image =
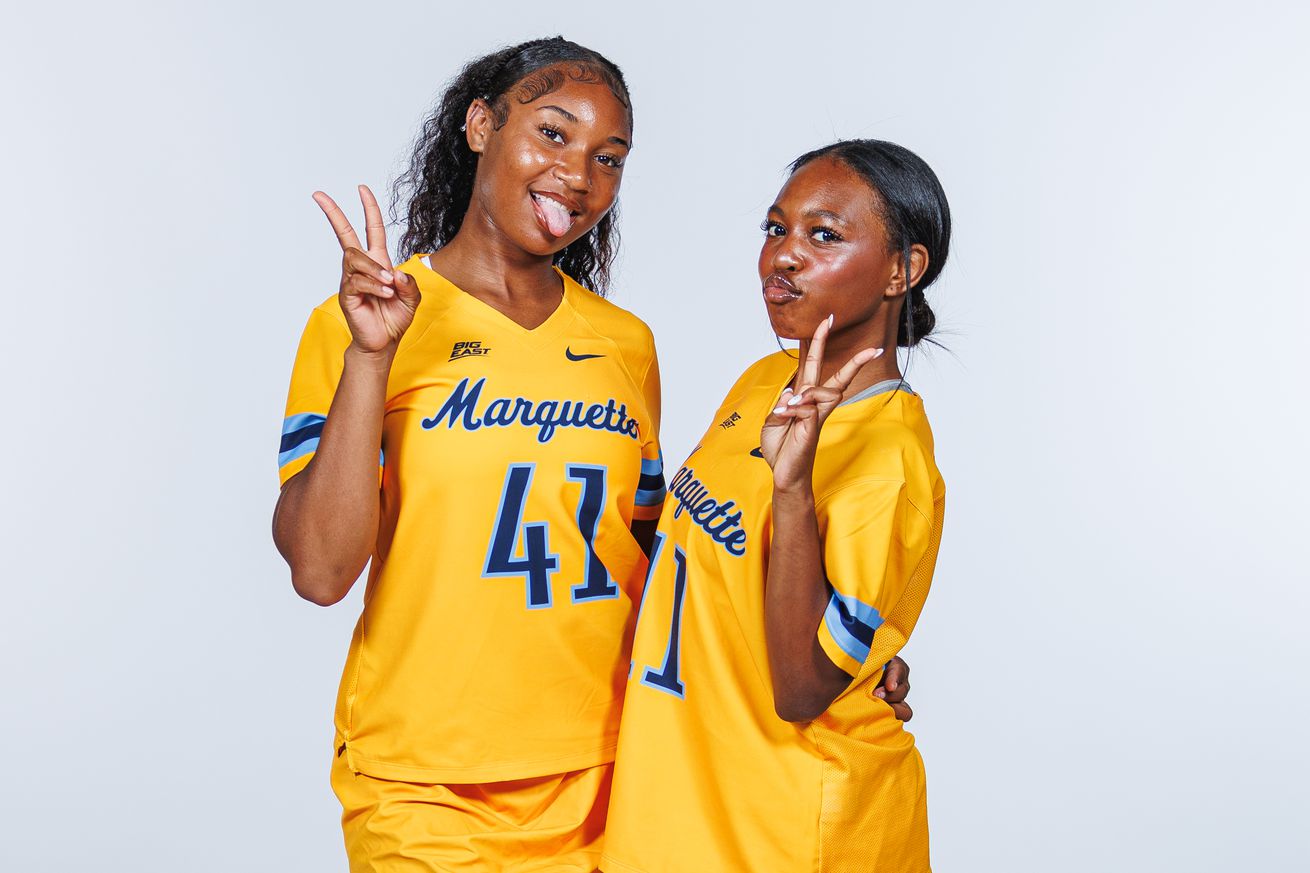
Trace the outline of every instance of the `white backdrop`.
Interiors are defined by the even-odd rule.
[[[441,84],[467,59],[505,43],[557,32],[605,52],[626,70],[636,106],[635,144],[622,195],[625,246],[616,300],[651,323],[662,351],[668,460],[676,467],[739,370],[773,348],[754,275],[759,222],[791,157],[841,135],[892,139],[920,152],[940,173],[955,212],[953,258],[931,296],[948,349],[915,356],[908,377],[927,400],[950,493],[947,529],[933,594],[911,647],[916,732],[928,766],[935,869],[943,871],[1303,870],[1307,854],[1306,545],[1305,277],[1310,19],[1303,4],[1126,3],[678,4],[317,4],[137,2],[6,10],[0,55],[7,275],[3,327],[3,686],[0,869],[32,871],[344,871],[335,801],[327,785],[332,699],[362,590],[327,611],[297,600],[269,537],[279,425],[293,350],[309,309],[334,290],[340,255],[310,191],[349,197],[356,183],[388,184]]]

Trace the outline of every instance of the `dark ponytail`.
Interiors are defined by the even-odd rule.
[[[928,251],[928,264],[922,276],[906,293],[898,327],[898,346],[913,347],[935,329],[936,318],[926,300],[925,291],[939,276],[948,256],[951,227],[949,204],[936,174],[922,159],[907,149],[886,141],[861,139],[840,141],[802,155],[791,166],[792,173],[819,157],[832,157],[854,170],[865,180],[876,195],[877,205],[888,234],[889,253],[900,252],[907,281],[910,274],[910,254],[912,245],[921,244]]]
[[[525,104],[559,88],[567,79],[605,84],[628,110],[630,123],[632,115],[628,88],[618,67],[598,53],[560,37],[523,42],[472,61],[450,82],[433,113],[423,123],[408,170],[396,181],[393,191],[393,215],[406,221],[399,254],[402,260],[420,252],[433,252],[450,242],[458,232],[471,200],[478,155],[468,148],[464,127],[468,106],[479,97],[490,105],[497,128],[505,123],[511,98]],[[604,296],[608,290],[612,265],[619,245],[616,203],[589,232],[553,256],[554,263],[579,283]]]

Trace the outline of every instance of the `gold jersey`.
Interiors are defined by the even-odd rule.
[[[416,256],[398,268],[415,278],[423,295],[413,323],[402,339],[388,378],[380,459],[380,522],[360,618],[352,639],[336,706],[335,732],[351,769],[377,778],[421,782],[490,782],[561,773],[613,760],[634,614],[648,563],[630,532],[632,520],[658,517],[665,492],[659,445],[659,379],[653,339],[644,322],[563,276],[563,300],[547,321],[531,331],[453,285]],[[291,382],[279,460],[283,483],[313,458],[351,337],[335,296],[314,310],[299,346]]]
[[[671,480],[636,630],[602,865],[610,873],[865,871],[920,873],[929,869],[924,774],[914,741],[885,702],[873,696],[886,662],[901,649],[914,626],[929,588],[942,526],[945,488],[934,461],[932,437],[920,398],[896,381],[875,386],[835,408],[821,432],[813,479],[825,570],[831,591],[826,613],[816,630],[822,649],[854,679],[821,716],[806,724],[787,723],[775,714],[765,633],[764,594],[770,546],[772,472],[759,452],[761,426],[795,372],[796,360],[781,352],[754,364],[732,389],[698,447]]]

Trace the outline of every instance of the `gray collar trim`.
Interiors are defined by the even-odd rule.
[[[840,403],[839,406],[844,406],[853,403],[881,394],[902,390],[910,394],[915,394],[910,385],[902,379],[890,379],[875,384]]]

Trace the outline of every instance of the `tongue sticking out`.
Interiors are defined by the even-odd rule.
[[[573,219],[568,210],[556,201],[545,197],[536,197],[535,199],[546,222],[549,232],[556,237],[561,237],[566,234],[572,225]]]

